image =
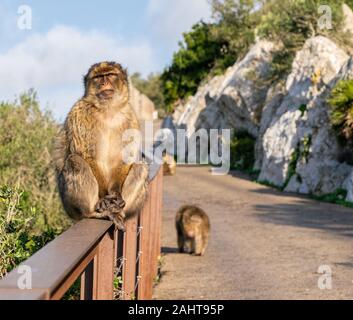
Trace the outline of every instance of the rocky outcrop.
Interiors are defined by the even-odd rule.
[[[351,58],[329,39],[320,36],[308,40],[302,50],[298,52],[293,64],[292,71],[287,80],[282,101],[274,103],[270,99],[269,104],[277,104],[276,111],[273,115],[270,123],[265,123],[261,130],[264,134],[261,142],[263,153],[261,154],[262,162],[260,180],[267,181],[278,186],[284,186],[286,191],[305,193],[322,194],[333,192],[337,189],[341,188],[351,169],[348,165],[337,162],[340,148],[331,129],[328,112],[329,108],[326,102],[329,93],[338,80],[344,77]]]
[[[200,87],[195,95],[189,98],[185,104],[179,106],[174,114],[174,121],[178,127],[185,127],[187,130],[187,136],[189,137],[196,129],[196,123],[200,117],[200,113],[206,108],[207,102],[211,99],[217,99],[220,90],[224,81],[227,77],[227,74],[231,72],[231,69],[228,69],[227,73],[223,76],[218,76],[212,79],[207,83],[201,86]]]
[[[291,71],[286,79],[270,85],[268,79],[273,52],[277,49],[273,43],[262,40],[257,42],[243,59],[228,69],[224,75],[216,77],[200,87],[196,95],[190,98],[185,105],[179,107],[174,116],[174,121],[177,127],[186,127],[189,135],[201,128],[210,129],[233,128],[246,131],[256,138],[255,158],[256,158],[255,168],[260,170],[259,179],[283,188],[285,191],[321,195],[331,193],[343,188],[347,190],[347,201],[353,201],[353,167],[342,161],[340,156],[343,152],[330,125],[330,107],[327,102],[328,96],[339,80],[353,78],[353,59],[345,50],[326,37],[317,36],[307,40],[302,49],[296,54]],[[345,7],[346,31],[352,30],[348,20],[353,13]]]
[[[343,31],[345,32],[349,32],[353,34],[353,13],[349,6],[348,6],[345,4],[343,4],[343,8],[344,24]]]
[[[257,42],[243,59],[228,69],[224,75],[215,77],[205,85],[201,86],[195,96],[189,99],[185,105],[178,110],[178,114],[175,118],[176,125],[180,127],[185,127],[189,136],[196,130],[201,128],[210,129],[236,128],[245,129],[255,136],[257,136],[261,117],[261,113],[269,86],[265,84],[270,70],[270,62],[275,45],[271,42],[264,40]]]
[[[131,104],[135,111],[137,116],[140,121],[153,120],[155,120],[157,116],[154,104],[147,96],[143,94],[139,91],[131,84],[130,85],[130,100]]]

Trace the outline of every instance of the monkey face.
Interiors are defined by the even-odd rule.
[[[104,62],[92,66],[89,71],[85,78],[86,96],[93,96],[102,102],[116,98],[124,98],[128,97],[128,86],[127,75],[120,65],[113,62]]]
[[[92,84],[91,83],[92,90],[95,94],[98,99],[103,100],[108,100],[112,99],[116,91],[117,92],[118,92],[119,86],[119,75],[114,73],[108,73],[110,74],[105,74],[96,76],[96,77],[91,80]]]

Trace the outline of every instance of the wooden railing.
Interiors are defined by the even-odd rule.
[[[153,283],[158,271],[158,261],[160,254],[161,236],[163,173],[161,169],[150,182],[148,198],[140,215],[126,222],[126,233],[116,231],[112,223],[108,221],[98,220],[84,220],[76,224],[16,268],[0,281],[0,300],[16,300],[20,299],[37,300],[56,300],[61,299],[74,283],[80,278],[81,285],[80,296],[81,300],[110,300],[117,298],[128,300],[132,299],[147,300],[152,298]],[[114,281],[120,283],[118,288],[114,288]],[[21,286],[22,282],[27,285],[26,289]]]

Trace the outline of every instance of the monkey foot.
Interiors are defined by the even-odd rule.
[[[115,192],[107,195],[98,202],[96,206],[96,210],[99,214],[100,213],[108,211],[115,214],[121,212],[125,206],[125,202],[122,198],[120,194],[121,193]]]
[[[126,230],[125,228],[125,224],[124,222],[125,216],[123,216],[119,213],[120,214],[116,214],[111,217],[110,217],[114,224],[116,228],[117,229],[123,232],[127,231]]]
[[[123,210],[125,206],[125,202],[121,197],[120,193],[116,192],[112,192],[103,198],[97,203],[96,208],[96,212],[102,216],[107,217],[115,224],[115,227],[121,231],[125,231],[125,227],[124,222],[125,218],[125,214]]]

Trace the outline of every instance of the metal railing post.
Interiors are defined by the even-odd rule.
[[[95,281],[93,289],[94,294],[94,298],[98,300],[113,300],[113,294],[114,272],[114,252],[115,248],[114,233],[114,227],[112,227],[103,237],[101,241],[98,246],[98,250],[97,255],[95,258],[96,264],[94,267],[94,277]]]

